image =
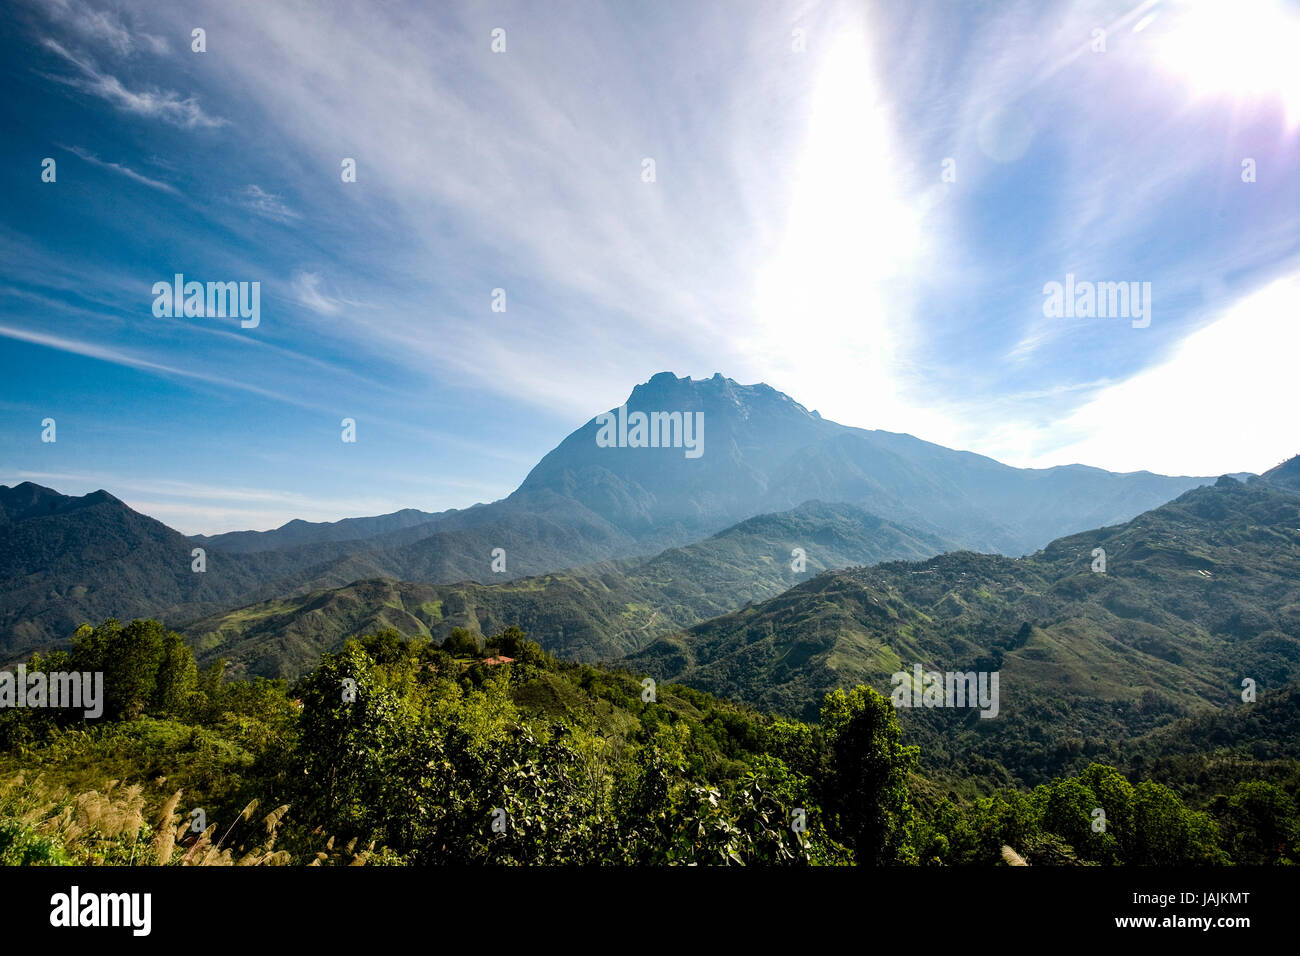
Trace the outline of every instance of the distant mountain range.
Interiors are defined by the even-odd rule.
[[[812,502],[788,512],[751,518],[701,542],[640,559],[627,559],[493,585],[470,583],[435,585],[387,580],[367,580],[291,598],[280,598],[199,620],[185,630],[202,659],[220,656],[230,661],[231,672],[293,677],[314,665],[323,651],[336,649],[347,636],[392,627],[409,636],[429,635],[441,640],[456,626],[491,635],[513,624],[556,654],[584,660],[609,660],[644,646],[659,634],[678,630],[750,601],[764,599],[828,568],[937,554],[948,545],[941,538],[903,528],[849,505]]]
[[[260,586],[257,566],[233,565],[214,575],[191,572],[190,539],[153,519],[136,512],[104,490],[73,498],[26,481],[15,487],[0,486],[0,657],[11,659],[56,641],[66,641],[80,623],[115,615],[128,619],[167,611],[181,618],[189,608],[228,606]]]
[[[971,775],[1008,767],[1024,782],[1033,782],[1089,752],[1100,753],[1117,740],[1146,733],[1202,709],[1239,707],[1247,677],[1264,693],[1300,681],[1300,496],[1291,487],[1299,458],[1245,484],[1227,476],[1123,524],[1063,537],[1031,556],[1016,558],[957,551],[920,562],[894,562],[824,573],[764,602],[733,611],[657,641],[623,661],[632,671],[663,681],[676,681],[760,707],[809,717],[825,692],[863,682],[889,694],[891,674],[921,665],[926,671],[999,671],[1001,711],[997,720],[981,720],[972,710],[904,709],[900,715],[911,736],[937,765],[962,757]],[[1106,553],[1105,573],[1092,570],[1098,547]]]
[[[957,540],[970,549],[1020,555],[1065,532],[1122,521],[1214,478],[1166,477],[1145,472],[1118,474],[1079,465],[1034,470],[1012,468],[975,453],[956,451],[903,434],[847,427],[824,419],[768,385],[743,386],[720,375],[697,381],[663,372],[633,390],[625,405],[629,413],[664,411],[703,412],[705,453],[693,461],[674,449],[604,449],[596,443],[600,426],[594,418],[542,459],[507,503],[525,502],[546,491],[574,499],[615,526],[643,540],[657,539],[666,527],[692,534],[689,541],[760,513],[785,511],[809,500],[848,503],[892,521]]]
[[[191,537],[196,543],[231,553],[250,553],[273,550],[285,550],[312,544],[359,541],[426,525],[437,520],[441,514],[420,511],[416,509],[405,509],[390,514],[373,517],[348,518],[333,522],[308,522],[301,519],[295,519],[276,529],[265,531],[238,531],[209,536],[200,534]]]
[[[12,659],[67,638],[79,623],[107,617],[156,616],[178,625],[258,602],[295,598],[374,577],[434,584],[465,582],[488,584],[685,547],[758,515],[789,512],[810,501],[844,504],[888,522],[892,531],[939,550],[958,547],[1020,555],[1074,530],[1124,521],[1212,478],[1113,473],[1078,465],[1040,470],[1018,469],[901,434],[852,428],[830,422],[766,385],[743,386],[720,375],[696,381],[664,372],[633,390],[618,417],[702,414],[701,455],[692,457],[675,447],[601,447],[601,422],[594,417],[543,458],[511,496],[491,504],[434,514],[409,509],[389,515],[327,523],[291,522],[273,531],[186,537],[100,491],[76,499],[30,483],[0,488],[0,656]],[[678,627],[703,614],[767,596],[777,580],[756,566],[747,581],[727,580],[702,601],[681,601],[682,611],[661,612]],[[602,652],[622,640],[558,637],[579,654]],[[841,552],[843,560],[874,553],[869,535]],[[207,571],[191,572],[192,548],[205,548]],[[495,548],[505,550],[506,572],[492,571]],[[634,615],[623,622],[623,632],[638,626]]]

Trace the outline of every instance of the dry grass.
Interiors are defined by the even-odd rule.
[[[81,852],[73,855],[81,862],[95,863],[115,854],[135,840],[145,824],[143,789],[139,784],[122,788],[116,780],[109,780],[101,790],[90,790],[75,795],[62,788],[48,786],[40,776],[29,782],[22,772],[0,781],[0,817],[18,823],[25,831],[53,841],[66,848],[79,847]]]
[[[200,866],[248,866],[289,865],[295,862],[292,853],[275,847],[290,807],[284,803],[263,816],[261,828],[245,826],[252,820],[258,801],[252,800],[217,839],[215,821],[196,837],[178,810],[184,792],[178,790],[155,810],[152,827],[146,823],[145,803],[141,785],[120,786],[118,781],[108,781],[101,789],[72,794],[63,788],[49,787],[40,775],[30,781],[21,773],[0,781],[0,821],[15,821],[26,832],[57,843],[70,862],[89,865],[138,864]],[[354,840],[341,852],[335,850],[333,837],[327,838],[324,850],[312,854],[309,865],[364,865],[374,850],[374,844],[357,853]]]
[[[1001,848],[1001,856],[1006,865],[1011,866],[1029,866],[1028,862],[1013,849],[1009,846],[1005,845]]]

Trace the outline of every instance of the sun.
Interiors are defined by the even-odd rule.
[[[1232,96],[1240,105],[1279,100],[1284,108],[1288,130],[1300,124],[1300,7],[1284,0],[1181,0],[1159,5],[1162,23],[1149,33],[1156,57],[1163,67],[1188,85],[1194,97]]]

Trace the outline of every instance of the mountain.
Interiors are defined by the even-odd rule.
[[[549,495],[532,501],[532,507],[514,506],[502,508],[487,506],[469,510],[485,514],[483,520],[467,519],[468,511],[442,516],[436,521],[351,543],[322,542],[281,551],[262,551],[250,556],[266,560],[274,558],[288,564],[279,580],[271,581],[248,596],[249,602],[343,585],[364,578],[382,577],[408,581],[439,582],[508,580],[635,553],[641,548],[636,540],[571,500]],[[503,551],[504,571],[493,570],[496,549]]]
[[[1157,476],[1147,472],[1117,474],[1079,465],[1020,470],[970,452],[956,451],[903,434],[854,428],[831,422],[765,384],[743,386],[719,374],[705,380],[682,379],[663,371],[633,390],[625,404],[626,415],[682,412],[703,415],[703,439],[698,459],[677,448],[608,448],[598,444],[602,423],[594,417],[543,458],[507,502],[523,502],[545,490],[578,500],[613,525],[643,540],[654,540],[666,525],[703,535],[758,513],[788,510],[807,500],[846,502],[893,521],[955,539],[973,550],[1023,554],[1066,532],[1124,520],[1213,479]]]
[[[286,598],[381,575],[431,581],[456,581],[478,576],[490,579],[493,548],[506,550],[508,578],[606,559],[613,550],[632,548],[631,540],[569,502],[558,502],[548,515],[517,510],[493,524],[458,528],[448,519],[445,531],[399,529],[361,542],[325,541],[278,550],[248,550],[232,553],[186,536],[136,511],[104,490],[76,498],[27,482],[12,488],[0,485],[0,660],[14,660],[69,638],[79,625],[113,616],[123,619],[154,616],[181,623],[263,600]],[[198,546],[205,550],[205,571],[192,570],[192,550]]]
[[[1265,691],[1300,680],[1300,496],[1273,480],[1223,478],[1123,524],[1060,538],[1033,555],[1019,558],[958,552],[929,559],[828,572],[770,599],[660,639],[624,660],[628,668],[659,680],[673,680],[759,706],[807,717],[827,690],[862,682],[888,693],[894,672],[910,672],[914,664],[940,672],[999,671],[1001,703],[998,719],[980,719],[974,711],[912,708],[901,715],[932,761],[985,761],[996,780],[998,767],[1008,768],[1023,782],[1039,780],[1077,755],[1199,711],[1240,702],[1245,677]],[[1105,573],[1092,571],[1097,548],[1105,550]]]
[[[243,565],[227,566],[212,574],[192,571],[191,540],[158,521],[135,512],[105,490],[73,498],[26,481],[14,487],[0,486],[0,651],[0,657],[14,658],[55,638],[67,639],[83,621],[98,621],[111,614],[128,619],[153,613],[159,608],[187,608],[196,613],[226,605],[259,586],[261,568]]]
[[[404,509],[390,514],[373,517],[349,518],[333,522],[308,522],[301,519],[294,519],[277,529],[265,531],[236,531],[211,536],[195,535],[191,538],[199,544],[215,547],[230,553],[252,553],[261,551],[285,549],[307,544],[354,541],[425,525],[437,519],[440,515],[413,509]]]
[[[516,491],[501,501],[435,514],[413,510],[331,523],[293,521],[273,531],[228,533],[194,540],[236,553],[276,550],[294,554],[297,565],[328,577],[330,564],[364,552],[371,567],[389,577],[413,578],[429,574],[437,558],[401,548],[443,532],[507,528],[523,515],[581,521],[591,546],[584,560],[644,554],[689,543],[758,514],[787,511],[808,500],[849,503],[893,521],[956,540],[971,549],[1023,554],[1070,530],[1121,521],[1213,479],[1201,477],[1167,477],[1144,472],[1117,474],[1080,465],[1020,470],[976,454],[948,449],[907,435],[849,427],[825,419],[765,384],[741,385],[719,374],[701,381],[662,372],[634,388],[622,407],[624,421],[638,415],[676,415],[702,421],[696,458],[676,431],[679,447],[605,447],[600,441],[603,422],[598,415],[569,435],[534,467]],[[476,580],[491,580],[477,552],[465,575]],[[519,555],[521,573],[536,574],[538,565],[525,551]],[[313,551],[310,545],[345,544],[341,551]]]
[[[256,602],[295,597],[373,577],[442,584],[466,580],[486,584],[683,547],[757,515],[787,512],[810,500],[847,504],[953,546],[1018,555],[1080,528],[1123,521],[1209,479],[1111,473],[1079,465],[1027,471],[895,433],[851,428],[828,421],[766,385],[743,386],[720,375],[697,381],[664,372],[636,387],[616,414],[618,429],[599,415],[575,431],[539,462],[513,494],[497,502],[436,514],[413,510],[330,523],[290,522],[277,530],[185,538],[102,491],[77,499],[28,483],[2,490],[4,522],[0,527],[0,649],[12,656],[65,639],[81,621],[144,613],[182,622]],[[639,415],[665,426],[665,447],[634,447]],[[208,571],[190,576],[189,552],[195,546],[207,551]],[[505,573],[492,566],[498,548],[505,552]]]
[[[1300,454],[1288,460],[1283,462],[1264,473],[1261,477],[1275,486],[1281,487],[1300,492]]]
[[[492,585],[474,584],[434,585],[386,580],[365,580],[288,599],[275,599],[193,622],[185,632],[203,658],[222,656],[231,661],[231,672],[294,677],[326,651],[336,650],[348,636],[392,628],[407,636],[429,635],[442,640],[457,626],[487,635],[517,625],[552,652],[582,660],[611,659],[643,646],[655,637],[774,594],[821,570],[882,560],[933,555],[948,546],[942,539],[903,528],[850,506],[811,502],[789,512],[754,517],[694,545],[667,550],[648,559],[630,559]],[[805,570],[796,571],[795,548],[802,549]]]

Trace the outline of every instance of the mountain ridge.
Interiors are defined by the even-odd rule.
[[[1080,466],[1034,471],[1013,468],[971,452],[954,451],[907,435],[859,429],[826,420],[767,384],[741,385],[719,374],[699,381],[662,371],[632,390],[625,405],[631,410],[704,414],[704,453],[692,460],[679,448],[599,447],[595,415],[541,459],[509,497],[494,502],[435,514],[414,509],[329,523],[289,522],[277,529],[189,538],[133,510],[104,490],[77,499],[27,482],[0,494],[0,651],[15,655],[68,637],[77,624],[111,615],[151,614],[190,620],[224,610],[378,577],[439,584],[469,579],[485,584],[686,547],[756,515],[791,511],[809,500],[843,503],[955,546],[1017,555],[1070,531],[1126,519],[1210,479],[1139,474],[1120,475]],[[206,550],[206,572],[190,576],[190,552],[197,546]],[[499,575],[493,556],[503,551],[507,571]]]
[[[928,559],[829,571],[769,599],[661,638],[622,661],[632,671],[806,718],[809,704],[836,687],[865,682],[888,694],[891,674],[919,663],[929,671],[1002,671],[1002,718],[972,722],[971,715],[918,709],[900,715],[938,761],[964,749],[1019,772],[1022,783],[1061,764],[1070,754],[1040,753],[1022,732],[1032,724],[1049,738],[1074,736],[1080,748],[1151,731],[1161,722],[1238,702],[1246,676],[1263,688],[1285,686],[1300,676],[1300,495],[1265,479],[1243,483],[1225,476],[1123,524],[1062,537],[1030,556],[1014,558],[957,551]],[[1105,550],[1105,572],[1094,571],[1098,548]]]
[[[874,559],[934,554],[943,549],[944,541],[897,526],[848,505],[810,502],[790,512],[756,516],[699,542],[643,558],[630,558],[497,584],[462,581],[448,586],[370,579],[293,598],[272,600],[194,622],[184,629],[204,660],[218,655],[232,659],[232,672],[285,677],[352,634],[391,627],[408,636],[446,638],[454,626],[485,634],[519,625],[553,653],[584,660],[609,659],[642,645],[654,634],[681,627],[779,591],[821,569]],[[793,570],[802,561],[809,570]],[[801,547],[798,562],[791,552]]]

